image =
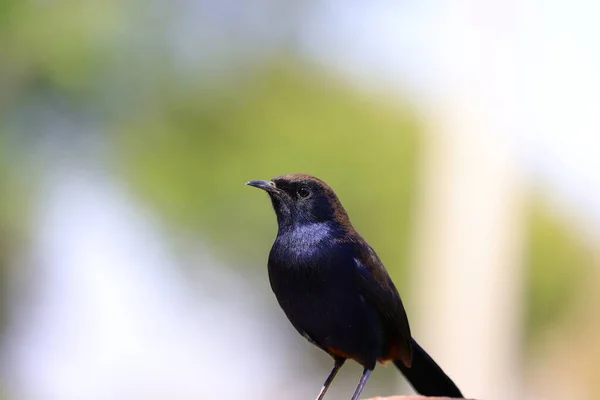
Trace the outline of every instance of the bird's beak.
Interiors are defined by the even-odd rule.
[[[251,186],[267,191],[266,192],[272,193],[270,192],[277,192],[278,190],[274,182],[273,181],[257,180],[253,180],[248,182],[245,184]]]

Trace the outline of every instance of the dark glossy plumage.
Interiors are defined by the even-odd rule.
[[[297,331],[311,342],[331,355],[337,361],[317,399],[322,398],[338,370],[346,359],[352,359],[364,366],[364,373],[352,399],[357,399],[377,362],[393,361],[420,394],[463,397],[453,383],[418,344],[412,339],[408,321],[402,302],[396,288],[376,253],[352,226],[346,212],[332,189],[318,178],[302,174],[289,174],[276,177],[269,181],[251,181],[247,184],[266,190],[270,197],[278,220],[278,233],[269,256],[268,269],[271,287],[282,309]]]

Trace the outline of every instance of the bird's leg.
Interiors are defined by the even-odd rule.
[[[351,400],[358,400],[359,397],[364,388],[369,377],[372,371],[372,369],[365,368],[361,377],[358,385]]]
[[[328,376],[316,400],[322,400],[333,380],[337,374],[339,370],[343,365],[346,359],[344,358],[340,358],[336,357],[334,366]]]

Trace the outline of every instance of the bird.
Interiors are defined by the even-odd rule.
[[[339,370],[349,358],[364,368],[351,400],[358,399],[377,363],[392,362],[402,373],[417,393],[428,396],[464,397],[455,384],[429,355],[412,337],[406,312],[397,289],[376,252],[360,235],[353,226],[346,211],[332,188],[319,178],[307,174],[289,173],[266,180],[250,180],[247,185],[264,190],[269,196],[277,218],[278,232],[268,257],[268,274],[270,285],[281,308],[298,333],[333,358],[334,364],[316,399],[322,400]]]

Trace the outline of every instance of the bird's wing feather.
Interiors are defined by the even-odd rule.
[[[357,280],[361,293],[367,302],[373,305],[380,315],[388,328],[394,336],[397,348],[395,350],[405,365],[410,366],[412,362],[412,350],[410,329],[406,313],[400,297],[396,288],[375,251],[365,242],[361,240],[362,243],[356,243],[356,248],[358,255],[354,260],[356,262]]]

